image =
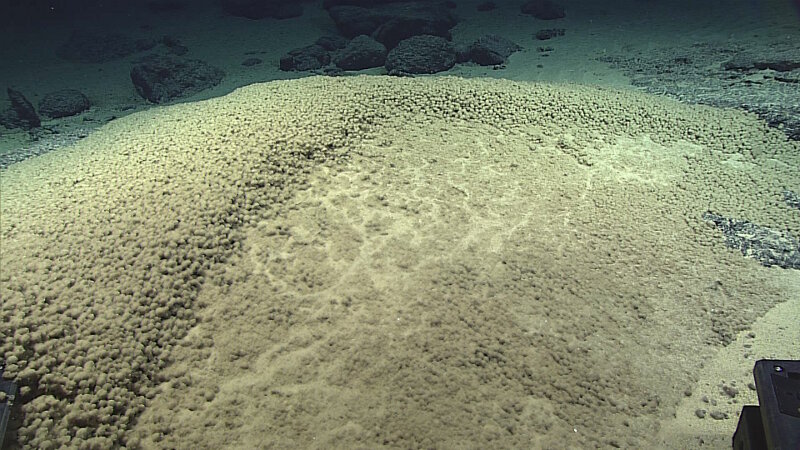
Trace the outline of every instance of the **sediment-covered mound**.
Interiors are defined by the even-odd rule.
[[[249,86],[218,99],[157,109],[119,119],[72,147],[17,164],[2,173],[0,342],[8,365],[5,375],[22,385],[14,439],[27,448],[138,446],[172,448],[348,448],[403,447],[516,448],[610,445],[637,449],[649,447],[661,421],[671,416],[706,358],[787,294],[779,274],[727,248],[721,232],[701,218],[706,210],[799,235],[800,218],[783,200],[785,191],[799,192],[798,146],[743,113],[689,105],[640,94],[577,86],[554,86],[490,80],[317,77]]]

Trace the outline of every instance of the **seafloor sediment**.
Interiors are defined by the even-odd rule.
[[[798,145],[748,114],[609,89],[448,78],[313,78],[248,86],[222,98],[147,111],[114,121],[73,146],[10,166],[2,176],[0,343],[8,364],[5,374],[21,383],[20,420],[11,439],[26,448],[145,446],[153,448],[351,448],[400,447],[519,448],[594,447],[653,448],[655,432],[691,390],[704,360],[787,295],[782,271],[768,269],[725,246],[723,233],[702,219],[706,210],[799,234],[800,218],[782,197],[787,190],[799,192]]]

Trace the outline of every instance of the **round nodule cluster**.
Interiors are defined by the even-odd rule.
[[[170,350],[197,322],[195,297],[206,276],[238,246],[238,228],[283,201],[314,165],[338,159],[350,140],[347,123],[365,123],[367,116],[353,109],[336,107],[343,97],[304,98],[299,89],[273,87],[251,104],[220,99],[147,113],[115,122],[75,146],[15,165],[3,174],[2,207],[2,251],[0,340],[6,365],[5,376],[19,384],[22,421],[15,438],[23,447],[44,449],[78,445],[99,448],[130,445],[125,432],[165,380],[158,374],[168,364]]]
[[[170,351],[199,321],[197,295],[207,277],[217,275],[226,260],[240,248],[242,226],[257,223],[293,194],[316,165],[344,163],[353,144],[379,133],[381,124],[401,121],[406,116],[431,116],[507,128],[538,127],[543,135],[570,132],[571,146],[628,135],[635,136],[659,130],[653,139],[689,141],[710,150],[751,157],[798,150],[785,142],[779,132],[756,128],[740,113],[701,107],[685,107],[677,116],[647,95],[586,87],[521,84],[498,80],[402,79],[381,77],[313,78],[248,86],[222,98],[149,111],[114,121],[75,146],[12,166],[3,175],[0,263],[0,349],[7,364],[5,376],[19,383],[22,420],[14,438],[24,447],[45,449],[67,447],[103,448],[137,446],[128,429],[166,380],[163,370],[170,362]]]

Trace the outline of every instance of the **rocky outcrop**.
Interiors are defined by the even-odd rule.
[[[455,46],[444,38],[437,36],[423,35],[425,36],[416,36],[402,41],[387,55],[386,68],[390,75],[430,74],[450,70],[455,64],[457,59]]]
[[[334,64],[343,70],[354,70],[352,71],[384,66],[387,55],[387,48],[382,44],[369,36],[364,35],[353,38],[343,49],[337,51],[333,59]]]
[[[20,128],[30,130],[41,126],[41,121],[31,102],[20,92],[9,87],[7,93],[12,106],[0,115],[0,123],[7,128]]]
[[[172,56],[165,56],[153,55],[141,59],[132,68],[130,72],[131,79],[138,94],[147,100],[154,103],[163,103],[194,94],[217,85],[225,75],[223,71],[202,61],[193,59],[185,59]]]
[[[89,109],[91,105],[89,99],[80,91],[73,89],[65,89],[46,94],[44,98],[39,103],[39,112],[43,115],[50,118],[61,118],[76,115]]]
[[[509,56],[513,53],[523,48],[511,41],[503,37],[497,35],[489,34],[478,39],[470,46],[468,54],[471,61],[483,66],[504,64]]]
[[[401,41],[414,36],[425,35],[432,35],[450,39],[450,29],[456,25],[457,20],[448,9],[440,4],[432,4],[424,2],[401,2],[367,8],[356,6],[338,6],[330,8],[329,13],[337,27],[344,37],[351,38],[361,35],[366,35],[370,36],[391,50]]]

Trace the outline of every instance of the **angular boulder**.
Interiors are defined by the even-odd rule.
[[[455,65],[457,57],[455,45],[440,36],[422,35],[424,36],[415,36],[402,41],[388,54],[385,67],[390,74],[395,75],[418,74],[430,74],[449,70]]]
[[[280,70],[285,71],[303,71],[318,70],[329,64],[331,59],[330,54],[325,48],[320,45],[316,44],[292,50],[281,57],[279,65]]]
[[[41,126],[41,120],[30,101],[20,92],[9,87],[7,90],[7,94],[11,103],[11,108],[6,111],[2,116],[2,124],[8,128],[21,128],[30,130]]]
[[[412,36],[427,35],[439,36],[449,39],[451,29],[457,24],[457,20],[446,7],[438,3],[429,3],[417,1],[386,4],[368,8],[355,6],[337,6],[329,9],[329,13],[340,32],[346,37],[351,38],[360,35],[370,35],[389,49],[394,48],[399,42]]]
[[[477,64],[487,66],[504,64],[509,56],[513,53],[521,49],[519,45],[503,37],[494,34],[490,34],[481,37],[472,44],[469,51],[469,59]]]
[[[73,89],[65,89],[46,94],[39,103],[39,112],[43,115],[50,118],[59,118],[77,115],[89,109],[91,105],[89,99],[80,91]]]
[[[386,60],[387,50],[385,46],[371,37],[365,35],[361,35],[353,39],[342,49],[335,53],[333,61],[336,66],[344,70],[354,71],[383,66]]]
[[[225,74],[221,69],[212,66],[200,60],[182,58],[171,56],[152,55],[141,59],[131,69],[130,76],[138,94],[145,99],[154,103],[163,103],[194,94],[217,85],[221,82]]]

